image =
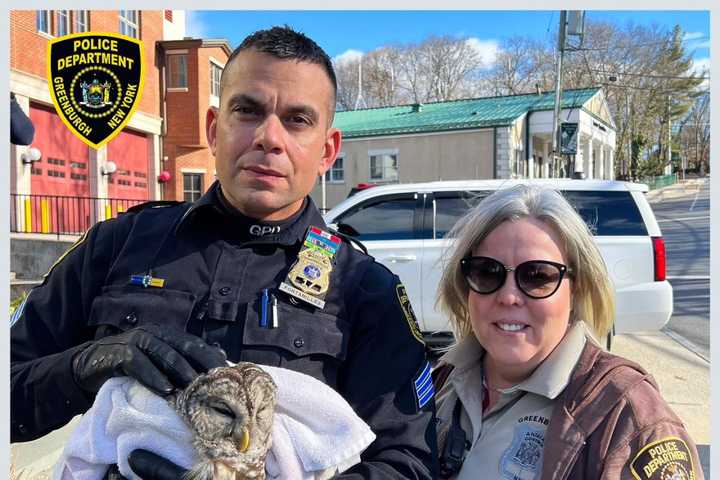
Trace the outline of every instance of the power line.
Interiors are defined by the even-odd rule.
[[[647,91],[652,89],[652,87],[646,87],[623,84],[618,84],[614,82],[600,82],[600,85],[617,88],[622,88],[639,90],[643,90]],[[686,91],[683,89],[672,89],[668,90],[660,90],[655,93],[671,93],[681,91]],[[710,89],[705,89],[703,90],[697,90],[693,92],[699,95],[704,95],[710,93]]]
[[[610,76],[633,76],[650,78],[665,79],[694,80],[693,79],[709,80],[711,77],[701,76],[679,76],[659,75],[636,73],[620,72],[622,73],[607,72],[602,70],[598,70],[587,68],[590,72],[602,74]]]
[[[673,40],[667,40],[636,44],[627,44],[624,48],[628,49],[636,47],[653,46],[653,45],[666,44]],[[582,51],[605,51],[623,48],[622,46],[614,45],[606,47],[598,48],[578,48],[575,50]],[[708,36],[701,37],[685,39],[680,40],[681,43],[693,41],[705,40],[711,38]]]

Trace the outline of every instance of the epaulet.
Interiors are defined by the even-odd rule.
[[[158,208],[163,208],[178,205],[184,203],[179,201],[163,200],[159,201],[151,201],[142,203],[131,207],[127,209],[127,212],[136,213],[149,208],[153,209]]]
[[[367,248],[357,239],[346,234],[340,232],[334,229],[328,227],[327,230],[333,234],[341,238],[352,245],[353,245],[360,249],[364,254],[369,255]]]

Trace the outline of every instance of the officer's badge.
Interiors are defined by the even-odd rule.
[[[675,437],[670,437],[651,443],[642,448],[632,461],[629,467],[634,478],[640,480],[694,480],[696,477],[693,466],[693,460],[689,449],[682,439]]]
[[[411,305],[410,300],[405,287],[401,284],[396,285],[396,293],[402,310],[412,335],[420,342],[424,344],[424,340],[419,328],[417,320]]]
[[[545,428],[538,428],[533,426],[527,422],[520,422],[515,426],[512,444],[503,454],[500,461],[500,470],[501,478],[513,480],[535,480],[540,478],[542,469],[542,462],[545,432]]]
[[[297,258],[286,277],[285,281],[280,284],[279,289],[284,292],[296,298],[322,309],[325,305],[324,298],[327,293],[335,256],[341,244],[340,238],[315,227],[310,227]]]
[[[143,87],[144,71],[144,55],[142,42],[133,38],[113,33],[86,32],[60,37],[49,41],[47,52],[47,77],[52,99],[59,117],[68,128],[85,143],[94,148],[99,148],[117,135],[130,120],[138,104]]]
[[[308,249],[300,252],[297,261],[291,270],[288,276],[292,284],[304,292],[315,296],[323,294],[328,291],[329,281],[329,276],[332,266],[330,259],[325,255],[313,250]]]

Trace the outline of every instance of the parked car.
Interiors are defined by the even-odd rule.
[[[326,222],[341,232],[356,237],[366,246],[370,254],[397,274],[405,285],[421,329],[430,345],[444,345],[453,340],[448,320],[435,308],[436,294],[441,274],[443,254],[452,241],[446,234],[461,216],[493,191],[519,183],[528,183],[544,185],[560,191],[582,216],[595,236],[616,292],[616,315],[614,333],[623,333],[661,329],[668,321],[673,311],[673,294],[671,286],[665,277],[665,247],[659,226],[645,196],[648,189],[645,184],[600,180],[538,179],[534,180],[493,180],[447,181],[379,186],[358,192],[331,209],[325,216]],[[613,332],[607,338],[609,347]]]

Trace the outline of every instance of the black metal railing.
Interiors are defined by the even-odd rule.
[[[114,217],[131,207],[140,203],[148,201],[147,199],[127,199],[46,195],[10,194],[10,231],[16,233],[23,233],[62,234],[75,235],[82,234],[99,221]]]

